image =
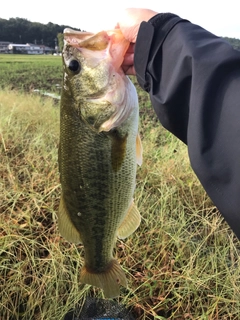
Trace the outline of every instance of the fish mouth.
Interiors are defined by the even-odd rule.
[[[65,28],[63,32],[64,38],[65,41],[70,45],[76,46],[80,44],[81,42],[82,41],[89,38],[90,37],[94,35],[94,33],[89,32],[85,32],[74,30],[70,28]]]
[[[65,28],[63,33],[64,35],[64,39],[68,45],[79,48],[86,49],[93,51],[101,51],[107,49],[108,46],[111,38],[110,37],[106,31],[102,31],[98,33],[95,34],[90,32],[85,32],[77,31],[69,28]]]
[[[85,32],[78,31],[68,28],[64,29],[64,38],[65,44],[67,44],[78,49],[80,51],[89,50],[94,54],[98,52],[104,57],[111,52],[110,57],[111,55],[111,63],[117,71],[121,66],[126,52],[130,44],[128,40],[123,36],[122,32],[118,29],[111,30],[105,31],[101,31],[97,33]]]

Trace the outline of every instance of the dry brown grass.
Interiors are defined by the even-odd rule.
[[[148,107],[146,97],[140,95],[143,143],[144,147],[144,164],[138,171],[136,195],[136,201],[143,218],[140,228],[129,239],[117,242],[117,255],[127,275],[130,288],[122,290],[121,295],[117,301],[131,308],[136,319],[165,319],[224,320],[239,319],[240,297],[239,244],[207,196],[192,172],[189,164],[186,147],[159,126],[153,113]],[[78,303],[83,303],[86,296],[102,297],[101,290],[81,285],[79,281],[79,271],[82,264],[83,248],[66,242],[59,236],[56,219],[60,190],[57,162],[57,154],[59,133],[59,109],[49,100],[5,90],[0,92],[0,259],[0,320],[60,320],[67,311]]]

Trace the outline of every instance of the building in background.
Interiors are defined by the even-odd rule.
[[[8,47],[11,42],[4,41],[0,41],[0,53],[7,53],[8,51]]]
[[[8,53],[23,54],[46,54],[53,53],[55,49],[42,45],[33,44],[29,43],[25,44],[20,44],[8,43]]]

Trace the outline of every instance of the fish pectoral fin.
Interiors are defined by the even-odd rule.
[[[60,234],[67,240],[70,242],[77,243],[81,242],[81,239],[80,234],[75,227],[70,219],[69,214],[66,208],[63,198],[63,196],[61,196],[59,208],[57,216],[58,216],[58,226]]]
[[[120,292],[120,290],[119,286],[121,285],[125,287],[127,287],[127,282],[126,277],[121,267],[116,259],[112,259],[112,261],[110,262],[105,270],[101,272],[93,272],[91,271],[85,266],[82,268],[80,276],[80,282],[98,287],[103,289],[104,293],[105,298],[113,298],[119,296]]]
[[[123,221],[119,227],[117,231],[117,234],[118,238],[122,239],[126,238],[132,234],[139,226],[141,221],[141,216],[134,202],[132,202],[125,217]]]
[[[137,163],[140,167],[142,165],[143,151],[142,143],[141,140],[139,132],[136,138],[136,157]]]

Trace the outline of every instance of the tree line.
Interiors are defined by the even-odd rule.
[[[10,18],[9,20],[0,18],[0,41],[8,41],[17,44],[33,43],[41,45],[42,44],[49,47],[53,48],[57,45],[63,45],[58,41],[61,41],[61,35],[64,29],[71,27],[69,26],[55,24],[50,22],[47,24],[43,24],[36,22],[32,22],[26,19],[20,18]],[[73,28],[76,30],[81,31],[81,29]]]
[[[222,38],[224,39],[230,43],[233,47],[235,49],[240,51],[240,39],[225,37]]]
[[[0,18],[0,41],[7,41],[18,44],[23,43],[23,44],[28,43],[42,44],[54,48],[57,44],[61,51],[63,42],[62,33],[64,29],[71,26],[60,25],[50,22],[47,24],[43,24],[36,22],[32,22],[26,19],[22,18],[10,18],[9,20]],[[240,50],[240,40],[235,38],[224,37],[224,39],[230,43],[235,49]],[[82,29],[73,28],[79,31]]]

